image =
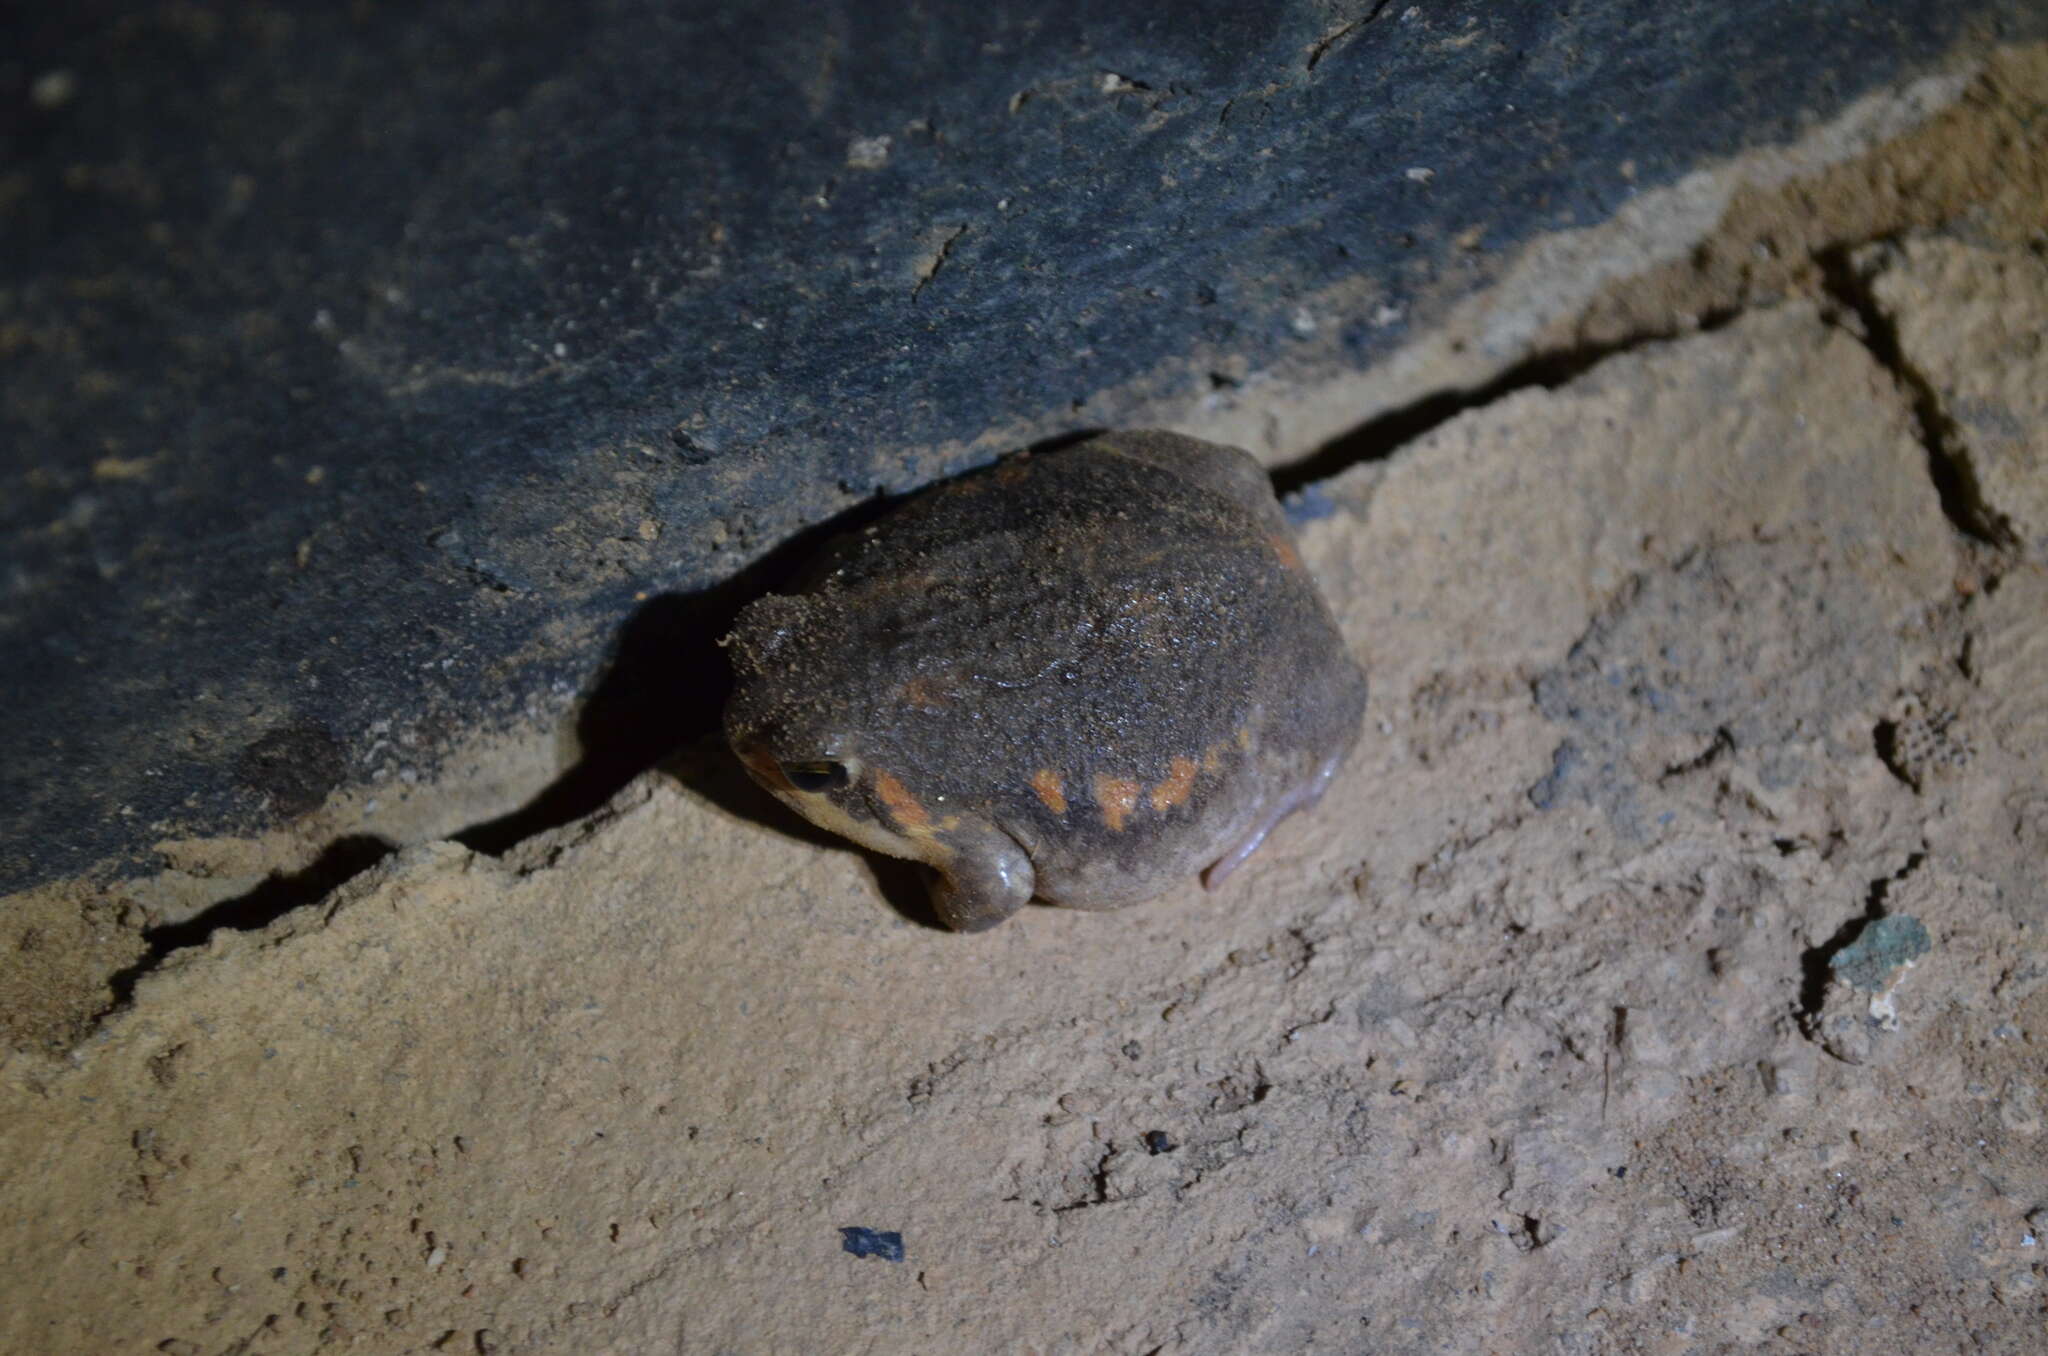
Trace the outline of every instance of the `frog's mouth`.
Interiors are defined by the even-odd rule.
[[[867,849],[889,856],[919,861],[943,870],[952,852],[928,830],[901,833],[887,826],[869,808],[873,788],[865,784],[868,778],[859,776],[837,790],[807,791],[792,783],[781,762],[764,745],[750,739],[733,740],[734,752],[755,782],[811,823]]]
[[[734,752],[754,780],[765,789],[780,797],[786,792],[796,791],[782,771],[780,763],[763,745],[747,740],[735,740],[732,745]]]

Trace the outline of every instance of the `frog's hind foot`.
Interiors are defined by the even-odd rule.
[[[1257,821],[1242,840],[1203,871],[1202,880],[1205,887],[1212,891],[1220,888],[1227,878],[1255,852],[1274,828],[1291,813],[1312,808],[1321,800],[1341,761],[1340,754],[1331,756],[1308,779],[1280,797]]]

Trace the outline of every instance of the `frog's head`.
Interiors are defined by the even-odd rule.
[[[935,863],[941,854],[927,810],[905,784],[901,769],[888,766],[902,712],[891,703],[890,658],[853,633],[855,622],[831,597],[767,595],[744,608],[723,644],[732,659],[736,682],[723,716],[727,740],[753,781],[815,825],[883,854]]]

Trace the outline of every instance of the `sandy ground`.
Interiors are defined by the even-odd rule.
[[[1035,908],[989,935],[955,938],[919,920],[911,877],[804,832],[702,752],[635,781],[604,811],[487,858],[429,835],[260,932],[225,930],[147,970],[108,1014],[109,976],[137,959],[151,889],[47,891],[22,904],[9,992],[16,1049],[0,1074],[0,1350],[274,1353],[335,1345],[380,1352],[2040,1351],[2048,1315],[2048,947],[2048,267],[2038,166],[1997,137],[2046,116],[2048,58],[2034,52],[1952,88],[1853,161],[1722,194],[1713,249],[1588,275],[1586,241],[1561,254],[1585,297],[1516,342],[1598,344],[1571,379],[1492,397],[1311,491],[1302,543],[1374,685],[1365,740],[1318,813],[1294,819],[1230,885],[1104,916]],[[1763,230],[1780,244],[1747,272],[1724,265]],[[1250,417],[1240,403],[1180,421],[1200,433]],[[1825,182],[1892,186],[1859,207]]]

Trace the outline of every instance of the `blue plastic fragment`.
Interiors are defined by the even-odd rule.
[[[901,1262],[905,1260],[905,1251],[901,1233],[894,1231],[880,1231],[858,1226],[841,1227],[843,1250],[857,1257],[878,1257],[890,1262]]]

